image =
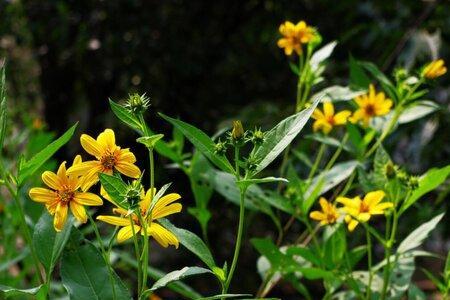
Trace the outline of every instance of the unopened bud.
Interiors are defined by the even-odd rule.
[[[136,93],[134,94],[130,94],[125,105],[125,109],[126,107],[131,113],[136,114],[142,113],[146,111],[150,105],[150,99],[144,94],[140,95]]]
[[[242,139],[244,136],[244,130],[241,121],[237,120],[235,121],[233,121],[233,127],[231,137],[232,135],[233,140],[237,141]]]

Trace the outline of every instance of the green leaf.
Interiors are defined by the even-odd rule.
[[[405,201],[401,208],[399,212],[401,214],[412,205],[425,194],[435,189],[445,181],[450,174],[450,164],[444,167],[439,169],[432,169],[420,177],[418,186]]]
[[[124,196],[126,192],[127,188],[127,186],[120,177],[112,176],[104,173],[100,173],[99,176],[100,181],[103,187],[110,197],[113,202],[118,206],[122,208],[127,209],[127,207],[124,202]]]
[[[136,141],[146,146],[147,148],[152,149],[154,148],[156,143],[161,140],[164,136],[163,134],[156,134],[154,135],[148,136],[144,136],[136,139]]]
[[[70,128],[60,137],[47,146],[29,160],[24,163],[23,164],[19,171],[18,180],[18,185],[21,185],[27,178],[31,176],[49,159],[64,145],[70,140],[73,135],[78,123],[77,123]]]
[[[67,250],[63,253],[61,265],[61,276],[62,282],[69,294],[71,300],[102,299],[113,299],[113,289],[107,266],[103,258],[97,249],[90,243],[73,249]],[[115,293],[118,300],[127,299],[132,299],[126,287],[115,273],[113,273],[113,280]]]
[[[266,133],[265,139],[261,146],[257,150],[255,154],[255,160],[257,163],[256,170],[252,173],[255,175],[264,169],[288,146],[304,127],[319,102],[321,101],[322,97],[316,97],[310,107],[300,112],[285,119],[276,125],[276,126]]]
[[[367,246],[365,245],[360,246],[356,247],[349,251],[348,256],[347,254],[349,266],[351,269],[355,267],[358,262],[364,257],[367,251]]]
[[[421,225],[409,234],[400,244],[397,250],[397,253],[403,253],[413,249],[421,245],[428,235],[436,226],[443,217],[445,213],[441,213],[429,221]]]
[[[433,283],[441,292],[445,291],[445,286],[443,282],[438,278],[430,272],[424,268],[422,268],[422,270],[426,276],[427,276],[429,280],[433,282]]]
[[[349,137],[350,142],[353,147],[355,153],[358,157],[361,156],[364,151],[365,147],[364,144],[363,139],[357,126],[356,126],[350,122],[347,122],[346,126]]]
[[[37,287],[26,289],[20,289],[0,284],[0,298],[3,299],[2,295],[8,297],[12,296],[29,295],[35,295],[40,291],[43,286],[41,285]]]
[[[191,125],[180,120],[172,118],[160,113],[159,115],[174,126],[177,127],[180,131],[196,148],[198,150],[214,164],[220,169],[226,172],[230,173],[234,173],[234,169],[226,157],[219,155],[214,152],[215,148],[215,144],[211,138],[202,131]]]
[[[359,62],[359,64],[375,77],[380,83],[385,91],[393,100],[397,100],[396,89],[392,82],[380,71],[376,65],[370,62]]]
[[[5,67],[4,65],[1,69],[0,74],[0,149],[3,149],[3,145],[5,136],[6,135],[7,115],[7,107],[6,90],[5,71]]]
[[[159,222],[176,236],[181,244],[203,261],[210,269],[213,269],[216,265],[213,257],[210,251],[206,245],[198,236],[191,232],[187,230],[176,227],[166,219],[160,219]]]
[[[51,273],[63,250],[70,236],[73,220],[73,218],[69,218],[61,232],[56,232],[53,225],[53,217],[46,211],[44,211],[35,226],[33,237],[33,242],[36,253],[39,259],[46,269],[47,275],[48,277]]]
[[[140,133],[144,132],[143,131],[141,124],[138,118],[135,116],[124,107],[116,103],[110,99],[109,98],[109,102],[111,109],[118,119],[133,129],[139,132]]]
[[[239,298],[246,297],[250,297],[253,295],[249,294],[219,294],[214,296],[204,297],[197,300],[211,300],[222,299]],[[244,300],[243,298],[242,300]]]
[[[270,177],[261,178],[247,179],[241,180],[236,183],[246,185],[248,186],[252,184],[268,183],[277,182],[287,182],[289,181],[285,178],[282,178],[270,176]]]
[[[356,60],[351,56],[349,57],[350,73],[350,83],[352,87],[366,89],[369,85],[371,81],[364,70],[359,64],[357,60]]]
[[[343,226],[339,226],[339,228],[326,240],[324,248],[324,259],[327,269],[333,269],[337,267],[341,263],[345,253],[347,249],[345,230]]]
[[[311,68],[314,73],[318,68],[323,62],[330,57],[333,51],[337,44],[337,42],[336,41],[332,41],[316,51],[314,53],[311,57],[310,62]]]
[[[333,101],[332,102],[344,100],[345,101],[351,100],[358,96],[362,95],[366,93],[366,89],[351,89],[350,87],[335,85],[326,88],[313,95],[313,97],[323,97],[324,101],[326,100],[329,101]]]
[[[185,267],[180,270],[173,271],[167,274],[154,283],[152,287],[148,290],[145,292],[149,292],[154,291],[167,285],[170,283],[184,279],[184,278],[196,275],[203,274],[207,273],[214,274],[211,270],[199,267]]]
[[[412,105],[407,107],[402,113],[399,118],[398,122],[399,124],[403,124],[411,122],[424,117],[442,108],[437,104],[435,102],[426,100],[421,100],[423,101],[415,101]]]
[[[410,300],[426,300],[427,298],[426,294],[418,288],[415,284],[411,284],[409,289],[408,290],[408,294],[407,299]]]
[[[321,258],[317,256],[315,252],[312,250],[306,247],[300,246],[291,246],[293,247],[289,247],[286,251],[286,255],[291,256],[299,256],[310,262],[312,265],[319,266],[321,263]]]
[[[305,138],[314,140],[337,148],[341,146],[341,141],[335,138],[325,135],[321,133],[313,133],[315,134],[310,134],[305,136]],[[344,144],[342,147],[343,149],[347,151],[351,151],[352,149],[348,144]]]
[[[334,167],[327,171],[322,172],[318,175],[313,178],[309,187],[305,194],[305,198],[311,195],[316,186],[320,182],[322,182],[322,186],[320,190],[319,195],[323,194],[330,190],[337,185],[349,177],[353,173],[354,169],[358,166],[359,162],[354,160],[350,160],[352,161],[343,162],[335,165]]]

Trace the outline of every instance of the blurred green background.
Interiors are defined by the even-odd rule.
[[[153,102],[148,120],[154,130],[170,133],[171,128],[157,117],[156,111],[181,118],[211,133],[238,116],[247,127],[257,124],[267,128],[292,112],[295,96],[296,79],[289,69],[288,59],[276,45],[279,24],[286,20],[296,21],[303,20],[319,29],[325,43],[335,40],[339,43],[327,68],[324,86],[348,83],[348,58],[350,54],[358,59],[373,61],[388,73],[398,66],[417,67],[435,57],[450,58],[450,2],[398,0],[364,1],[350,0],[337,2],[332,0],[298,1],[160,1],[129,0],[119,1],[0,1],[0,57],[7,60],[8,93],[12,118],[18,129],[39,120],[50,130],[60,134],[76,121],[80,122],[78,135],[58,158],[70,160],[73,155],[81,151],[77,137],[82,131],[96,136],[105,126],[116,129],[119,145],[131,145],[136,137],[116,120],[109,109],[107,98],[119,101],[132,92],[147,93]],[[388,143],[394,159],[413,173],[421,173],[430,167],[447,165],[450,160],[449,126],[450,120],[447,109],[417,122],[401,127]],[[236,222],[236,208],[216,195],[212,203],[213,221],[210,226],[211,246],[221,259],[229,258]],[[256,252],[246,244],[234,288],[238,291],[255,290],[260,282],[255,272]],[[179,171],[164,169],[165,160],[159,159],[158,184],[173,180],[175,189],[183,193],[186,206],[192,203],[188,182]],[[167,271],[179,268],[191,258],[190,265],[197,260],[172,250],[152,256],[153,263]],[[432,99],[445,107],[449,106],[449,75],[441,79],[430,95]],[[257,217],[250,227],[249,236],[263,235],[274,228],[262,217]],[[185,213],[182,218],[173,218],[175,223],[194,231],[198,229],[192,217]],[[193,282],[202,291],[209,291],[208,283]],[[448,233],[443,232],[435,240],[448,243]],[[144,149],[133,149],[139,157],[146,158]],[[429,216],[430,211],[422,211],[423,216]]]

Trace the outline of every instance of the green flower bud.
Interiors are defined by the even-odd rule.
[[[136,114],[142,113],[146,111],[150,105],[150,98],[146,97],[145,93],[141,95],[134,93],[135,94],[130,94],[125,105],[125,108],[129,110],[131,113]]]
[[[233,121],[233,127],[232,131],[231,136],[234,141],[241,141],[244,137],[245,134],[241,121],[237,120],[235,121]]]
[[[225,155],[227,150],[227,143],[225,142],[221,142],[220,140],[215,144],[214,149],[214,153],[220,155]]]
[[[259,129],[255,129],[252,133],[251,141],[256,145],[261,145],[264,141],[265,133],[263,132]]]
[[[141,200],[141,196],[142,190],[143,188],[141,183],[140,180],[134,180],[133,182],[128,185],[126,190],[123,196],[125,200],[128,204],[130,209],[133,210],[139,207],[139,203]]]

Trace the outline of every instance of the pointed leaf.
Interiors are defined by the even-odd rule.
[[[211,270],[199,267],[185,267],[180,270],[173,271],[167,274],[163,277],[154,283],[154,285],[147,291],[154,291],[167,285],[172,282],[181,280],[187,277],[207,273],[214,274]]]
[[[112,201],[118,206],[122,208],[127,209],[127,207],[124,202],[124,196],[126,192],[127,186],[120,177],[112,176],[104,173],[100,173],[99,176],[100,181],[103,187],[108,194]]]

